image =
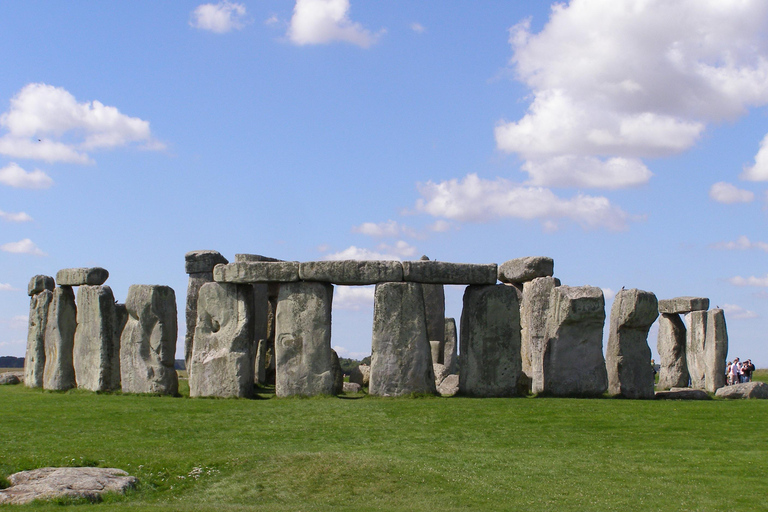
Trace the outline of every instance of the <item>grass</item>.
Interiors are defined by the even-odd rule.
[[[768,452],[764,426],[768,420],[768,401],[710,401],[706,402],[557,399],[553,398],[497,399],[435,398],[407,399],[350,398],[268,399],[266,393],[255,400],[181,398],[91,393],[76,390],[64,393],[27,389],[20,385],[0,387],[0,431],[0,478],[21,470],[50,466],[94,465],[124,469],[141,480],[138,489],[123,497],[109,497],[98,509],[212,511],[265,510],[574,510],[686,510],[767,509],[760,496],[768,494]],[[13,510],[60,510],[57,502],[17,507]]]

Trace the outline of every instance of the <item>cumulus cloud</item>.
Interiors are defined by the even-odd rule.
[[[443,232],[447,232],[453,228],[453,224],[445,220],[439,219],[429,226],[427,227],[430,231],[439,233]]]
[[[733,241],[713,243],[710,247],[715,249],[732,250],[740,250],[759,249],[768,253],[768,243],[759,241],[751,241],[747,236],[743,235]]]
[[[0,283],[0,291],[19,291],[15,288],[10,284],[4,283]]]
[[[16,188],[35,189],[46,189],[52,187],[53,181],[47,174],[38,169],[30,172],[26,171],[13,161],[6,166],[0,169],[0,183]]]
[[[726,315],[729,320],[734,319],[750,319],[757,318],[760,316],[753,311],[747,310],[740,306],[732,304],[723,304],[722,308]]]
[[[341,309],[357,311],[363,309],[370,309],[373,304],[374,294],[375,288],[371,286],[334,286],[333,309]]]
[[[190,23],[192,27],[220,34],[244,27],[246,22],[246,8],[243,4],[223,1],[216,4],[201,4],[193,11]]]
[[[337,346],[333,347],[339,357],[344,358],[349,358],[359,360],[361,360],[371,355],[370,353],[358,352],[352,352],[342,346]]]
[[[29,222],[33,220],[31,216],[30,216],[24,212],[11,213],[2,211],[0,209],[0,219],[9,222]]]
[[[741,179],[751,181],[768,181],[768,134],[761,140],[760,148],[755,157],[755,161],[754,165],[745,168],[740,177]]]
[[[747,278],[744,278],[740,276],[737,276],[729,278],[728,281],[733,285],[742,287],[746,286],[757,287],[768,287],[768,274],[763,277],[759,277],[751,276]]]
[[[415,256],[417,252],[416,248],[404,241],[400,240],[393,245],[385,244],[379,244],[375,250],[372,250],[355,246],[351,246],[341,251],[324,256],[323,260],[401,260],[404,258],[409,258]]]
[[[711,186],[709,193],[709,197],[716,202],[727,204],[742,203],[748,203],[754,201],[754,193],[746,190],[740,189],[730,183],[724,182],[718,182]]]
[[[521,186],[500,178],[494,181],[482,179],[475,174],[470,174],[460,181],[455,179],[438,183],[428,182],[417,186],[422,198],[418,199],[415,207],[417,211],[437,217],[466,222],[486,222],[502,218],[537,219],[543,223],[546,230],[557,229],[559,220],[567,219],[577,223],[586,229],[603,228],[614,230],[624,230],[632,217],[619,208],[611,204],[607,198],[580,194],[569,199],[564,199],[557,196],[550,190],[545,188]]]
[[[0,246],[0,250],[4,252],[20,254],[28,254],[40,256],[46,255],[43,251],[36,246],[29,238],[16,242],[11,242],[1,245]]]
[[[373,34],[359,23],[351,21],[349,17],[350,5],[349,0],[297,0],[294,9],[287,35],[290,41],[297,45],[325,44],[337,41],[346,42],[365,48],[374,43],[378,36]]]
[[[623,188],[646,183],[651,175],[639,159],[675,154],[689,149],[699,138],[709,123],[737,118],[751,107],[768,105],[768,40],[763,36],[768,28],[768,4],[758,0],[726,3],[716,0],[617,2],[610,0],[574,0],[554,5],[546,26],[538,33],[531,32],[529,19],[510,29],[511,61],[517,78],[532,90],[532,99],[526,114],[516,121],[500,121],[494,133],[499,150],[520,155],[526,163],[523,167],[533,185]],[[763,176],[762,171],[750,171],[749,176]]]
[[[62,88],[40,83],[31,83],[20,90],[10,101],[10,109],[0,116],[0,126],[7,131],[0,138],[0,153],[10,157],[41,160],[52,162],[91,163],[91,159],[87,152],[99,149],[108,149],[139,142],[146,149],[162,149],[163,145],[152,138],[149,122],[122,114],[117,108],[105,105],[98,101],[78,103],[74,96]]]
[[[352,232],[378,238],[406,236],[413,238],[420,238],[419,233],[411,227],[401,224],[391,219],[385,222],[377,223],[367,222],[352,228]]]

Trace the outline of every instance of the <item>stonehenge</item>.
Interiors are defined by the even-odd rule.
[[[119,338],[117,332],[114,294],[109,286],[83,284],[79,286],[77,294],[77,324],[73,344],[73,363],[77,387],[94,391],[104,391],[115,390],[120,387],[119,353]]]
[[[24,382],[27,387],[39,388],[43,386],[45,363],[45,334],[49,310],[53,297],[53,291],[55,287],[54,280],[51,276],[36,275],[30,281],[28,288],[28,294],[30,298],[30,302],[27,345],[25,359],[25,377]]]

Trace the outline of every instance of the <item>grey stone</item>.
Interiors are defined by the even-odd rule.
[[[437,390],[441,396],[452,396],[459,392],[459,375],[452,374],[445,377],[441,383]]]
[[[576,287],[560,286],[552,289],[542,357],[542,381],[533,380],[533,392],[558,396],[600,396],[607,390],[608,384],[607,373],[602,348],[602,339],[605,320],[605,305],[602,289],[589,286]]]
[[[356,383],[348,382],[344,382],[342,391],[345,393],[358,393],[362,390],[360,384]]]
[[[119,340],[116,336],[115,300],[111,288],[107,286],[81,285],[77,291],[77,326],[74,339],[73,360],[77,387],[93,391],[103,391],[120,389],[119,347]]]
[[[706,311],[709,307],[709,299],[696,297],[685,296],[676,298],[659,300],[658,303],[660,313],[671,314],[685,314],[694,311]]]
[[[521,349],[522,373],[529,379],[525,383],[529,391],[534,388],[543,390],[543,362],[546,333],[546,325],[550,304],[550,296],[553,289],[560,285],[559,280],[552,277],[539,277],[523,284],[521,308]]]
[[[333,287],[330,283],[310,282],[296,282],[281,285],[276,313],[276,380],[275,389],[277,397],[298,396],[332,395],[336,392],[333,353],[331,347],[331,312],[333,292]]]
[[[284,260],[282,260],[261,255],[255,254],[235,254],[235,262],[280,262]]]
[[[686,361],[690,379],[691,387],[697,389],[705,389],[706,379],[706,363],[705,359],[707,322],[707,311],[693,311],[686,315],[687,322],[686,351]]]
[[[267,339],[260,339],[257,343],[255,362],[255,382],[259,385],[263,385],[266,383],[267,345]]]
[[[725,376],[728,350],[728,338],[727,329],[724,312],[721,308],[708,311],[704,359],[705,379],[705,390],[711,392],[716,392],[716,390],[725,386],[726,382]]]
[[[14,385],[19,384],[25,380],[23,374],[15,372],[5,372],[0,374],[0,385]]]
[[[339,261],[319,261],[303,262],[299,264],[299,276],[300,280],[327,282],[342,285],[368,285],[383,282],[398,282],[403,281],[403,273],[402,264],[398,261],[379,261],[343,260]]]
[[[225,265],[217,265],[214,269],[214,278],[215,282],[245,284],[278,282],[282,283],[295,282],[299,280],[299,262],[237,262]]]
[[[369,394],[381,396],[399,396],[414,393],[437,394],[432,363],[430,345],[427,339],[423,292],[420,283],[383,283],[375,285],[372,348],[372,358],[370,374]]]
[[[109,278],[109,273],[106,269],[99,267],[92,267],[88,268],[73,268],[58,270],[55,282],[60,286],[84,286],[82,285],[98,286],[102,285]]]
[[[452,263],[437,261],[425,261],[402,261],[404,281],[434,284],[455,284],[476,285],[495,284],[497,280],[497,264],[476,264]]]
[[[540,256],[535,257],[526,257],[509,260],[500,265],[498,269],[498,280],[504,283],[523,283],[531,281],[536,278],[547,277],[553,276],[554,270],[554,262],[552,258]]]
[[[366,387],[369,385],[370,377],[370,366],[366,365],[360,365],[352,369],[349,376],[349,382],[356,383],[362,387]]]
[[[447,369],[443,364],[435,363],[433,365],[433,369],[435,377],[435,381],[436,387],[439,387],[440,383],[446,378],[448,374]]]
[[[42,275],[34,275],[31,279],[28,285],[28,295],[33,296],[45,290],[53,291],[55,287],[55,282],[53,277]]]
[[[43,387],[48,390],[67,390],[76,386],[73,362],[73,352],[74,338],[77,325],[77,311],[75,295],[70,286],[58,287],[54,290],[46,324],[45,339],[45,363]]]
[[[30,301],[27,342],[25,360],[25,386],[33,388],[43,387],[45,364],[45,334],[49,310],[53,297],[53,291],[45,289],[31,296]]]
[[[213,271],[189,274],[185,312],[186,326],[184,352],[184,356],[187,370],[191,365],[192,350],[194,343],[194,336],[197,319],[197,309],[199,290],[205,284],[213,281]]]
[[[251,397],[254,390],[254,350],[252,329],[253,296],[252,287],[226,283],[206,283],[200,289],[198,301],[198,313],[189,376],[190,397],[216,396],[221,397]]]
[[[442,356],[442,343],[438,340],[429,340],[431,352],[431,356],[433,364],[438,364],[438,363]]]
[[[438,342],[438,357],[434,362],[443,364],[444,358],[445,330],[445,297],[443,284],[424,284],[422,287],[425,303],[426,326],[428,340]]]
[[[0,505],[7,504],[25,504],[37,500],[48,500],[58,498],[85,499],[92,501],[99,501],[102,495],[107,492],[122,494],[135,486],[138,480],[122,470],[113,468],[81,467],[47,467],[12,474],[7,478],[11,486],[0,491]]]
[[[344,378],[344,374],[340,362],[338,355],[335,350],[332,349],[331,352],[332,357],[333,387],[333,393],[331,394],[337,395],[343,393]]]
[[[651,363],[651,352],[647,340],[649,329],[659,315],[657,298],[653,293],[636,289],[622,290],[616,294],[611,311],[609,337],[606,355],[606,363],[609,385],[608,390],[611,395],[618,395],[628,398],[649,399],[654,397],[654,373]]]
[[[191,251],[185,254],[185,271],[187,274],[206,273],[212,272],[214,268],[217,264],[226,264],[230,262],[227,259],[217,251],[211,250],[201,250],[197,251]]]
[[[115,325],[115,333],[114,335],[119,347],[119,343],[124,329],[127,323],[129,315],[125,303],[114,303]]]
[[[685,388],[673,388],[667,391],[659,391],[655,393],[655,398],[660,399],[690,400],[711,400],[711,397],[704,391],[699,389]]]
[[[128,317],[120,339],[120,359],[121,385],[123,393],[151,393],[176,395],[178,391],[178,376],[174,367],[177,335],[178,334],[175,290],[167,286],[155,285],[130,285],[125,306]]]
[[[754,381],[750,382],[721,387],[715,392],[716,396],[721,398],[736,399],[745,399],[749,398],[762,399],[768,399],[768,383]]]
[[[459,387],[461,395],[479,397],[506,397],[518,395],[517,385],[522,366],[520,354],[520,315],[517,291],[506,285],[468,286],[464,292],[460,337],[460,362]]]
[[[457,349],[457,332],[455,320],[454,318],[445,318],[444,323],[445,341],[443,347],[443,363],[447,370],[448,374],[456,374],[458,371],[458,367],[459,361]]]
[[[688,385],[689,379],[685,348],[686,344],[687,330],[684,323],[679,314],[671,314],[661,313],[659,319],[659,323],[657,343],[657,348],[660,358],[659,380],[657,385],[658,389],[669,389],[675,387],[684,387]]]

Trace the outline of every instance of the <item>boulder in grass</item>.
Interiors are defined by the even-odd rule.
[[[0,373],[0,385],[11,385],[20,384],[23,380],[23,374],[12,372],[8,372],[4,373]]]
[[[721,398],[736,399],[754,398],[757,399],[768,399],[768,384],[761,382],[747,382],[719,388],[716,392],[716,396]]]
[[[447,376],[440,384],[437,389],[438,393],[442,396],[453,396],[458,392],[459,388],[459,376],[455,374]]]
[[[655,399],[695,400],[709,400],[712,398],[704,390],[688,388],[673,388],[667,391],[659,391],[655,393]]]
[[[0,491],[0,505],[9,504],[25,504],[35,500],[45,500],[59,498],[86,499],[92,501],[99,501],[102,495],[109,492],[123,494],[129,489],[134,488],[138,480],[121,469],[109,468],[81,467],[47,467],[38,469],[19,472],[11,475],[7,478],[11,486]]]
[[[358,393],[361,391],[361,387],[359,384],[350,382],[344,382],[343,385],[343,392],[346,393]]]

